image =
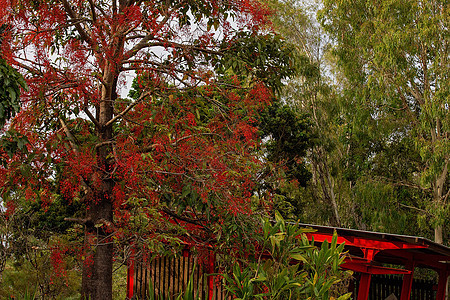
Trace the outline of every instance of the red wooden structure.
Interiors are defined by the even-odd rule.
[[[421,237],[409,236],[374,232],[306,224],[300,224],[301,226],[314,228],[316,232],[307,234],[308,238],[318,244],[326,241],[331,242],[334,231],[338,233],[338,244],[345,243],[345,249],[349,255],[340,267],[360,273],[359,287],[354,299],[361,300],[367,300],[368,298],[371,280],[371,276],[377,274],[402,274],[403,278],[400,300],[410,300],[413,281],[413,275],[416,267],[428,268],[436,271],[439,276],[436,296],[436,300],[446,300],[447,280],[450,275],[450,248]],[[127,282],[127,296],[130,300],[134,294],[133,284],[135,280],[134,261],[130,260],[128,269]],[[214,258],[211,254],[208,269],[214,270]],[[212,291],[214,283],[212,277],[208,282],[208,289]],[[399,268],[384,267],[383,264],[398,265]],[[212,293],[208,293],[208,300],[212,300]]]
[[[450,275],[450,248],[420,237],[381,233],[332,227],[303,224],[301,225],[314,228],[318,231],[308,234],[308,237],[318,243],[322,243],[326,240],[331,242],[334,230],[338,235],[338,244],[345,243],[345,248],[348,252],[349,256],[341,267],[361,274],[359,288],[355,299],[360,300],[367,300],[371,281],[371,276],[375,274],[403,274],[403,282],[400,300],[408,300],[410,299],[414,270],[417,267],[429,268],[435,270],[439,275],[436,300],[446,300],[446,291],[447,279]],[[383,267],[383,264],[390,264],[402,266],[402,268],[395,268]]]

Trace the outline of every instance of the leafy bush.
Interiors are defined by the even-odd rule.
[[[344,261],[343,244],[337,246],[337,234],[334,235],[331,243],[323,242],[320,249],[314,246],[314,241],[309,242],[304,233],[313,231],[311,229],[301,228],[296,224],[288,223],[276,212],[275,224],[267,218],[262,220],[263,235],[262,246],[259,257],[253,262],[244,267],[236,263],[229,274],[223,274],[225,287],[231,295],[240,300],[260,299],[269,300],[303,299],[318,300],[327,300],[331,299],[344,300],[350,298],[351,292],[344,295],[332,295],[331,289],[352,273],[340,270],[339,265]]]

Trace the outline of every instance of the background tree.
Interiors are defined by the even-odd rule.
[[[301,193],[308,184],[311,177],[311,172],[307,169],[305,159],[307,151],[313,144],[316,137],[313,135],[309,116],[296,110],[289,105],[282,102],[282,100],[276,99],[272,105],[268,107],[261,113],[258,125],[261,137],[264,142],[264,159],[266,166],[263,174],[261,177],[262,181],[257,193],[264,195],[264,191],[269,191],[274,200],[274,208],[287,218],[297,219],[305,210],[298,195],[299,191]]]
[[[375,78],[387,70],[385,66],[375,68],[371,58],[376,49],[381,55],[376,62],[380,64],[388,60],[386,53],[402,52],[396,43],[395,50],[390,52],[384,48],[369,48],[374,46],[371,41],[380,40],[380,35],[387,34],[386,40],[392,38],[387,30],[369,33],[359,20],[371,19],[379,26],[393,23],[387,20],[394,10],[385,9],[379,17],[376,10],[363,17],[366,11],[349,14],[350,8],[357,10],[359,4],[325,2],[325,11],[327,18],[325,24],[320,24],[315,15],[323,8],[321,1],[287,1],[266,1],[275,12],[272,17],[276,30],[296,47],[301,63],[297,77],[287,81],[287,86],[283,91],[283,100],[300,112],[309,113],[317,139],[305,162],[313,177],[304,190],[296,196],[305,213],[298,215],[303,221],[325,224],[339,224],[346,227],[387,232],[419,235],[431,238],[432,234],[426,221],[438,217],[445,228],[448,224],[447,219],[448,203],[441,203],[440,209],[434,210],[432,186],[425,183],[423,175],[429,163],[421,157],[422,141],[416,138],[417,131],[424,135],[419,109],[416,104],[416,130],[411,124],[410,114],[405,116],[404,109],[388,104],[388,99],[393,100],[384,85],[377,85]],[[370,9],[382,6],[365,3]],[[441,25],[445,23],[444,18],[436,15]],[[444,110],[441,115],[445,115],[445,100],[440,103]],[[430,56],[428,64],[437,64]],[[387,18],[380,22],[375,22],[376,18]],[[403,79],[412,74],[401,74]],[[446,150],[438,151],[445,156]],[[432,25],[427,23],[422,28]],[[442,163],[446,160],[436,159]],[[411,80],[419,82],[417,78]]]
[[[332,63],[327,56],[330,40],[316,19],[316,13],[321,4],[314,1],[282,0],[284,1],[266,1],[275,12],[272,17],[275,29],[289,42],[295,46],[299,63],[297,76],[289,80],[282,97],[287,104],[300,114],[306,114],[310,116],[313,134],[315,138],[314,143],[308,151],[308,168],[312,175],[311,181],[302,195],[304,208],[306,212],[303,217],[304,221],[325,223],[337,226],[344,225],[349,221],[343,221],[341,214],[348,220],[344,207],[348,207],[346,200],[349,194],[347,182],[342,175],[344,167],[342,164],[347,148],[340,140],[344,130],[343,121],[341,117],[342,109],[337,98],[338,90],[338,83],[332,75]]]
[[[49,206],[43,208],[40,202],[25,202],[20,204],[16,202],[17,208],[6,212],[2,211],[2,242],[4,251],[7,255],[5,262],[5,267],[1,274],[0,297],[7,299],[12,296],[26,298],[34,294],[36,298],[47,298],[54,299],[59,298],[70,299],[79,298],[80,276],[80,265],[77,261],[78,254],[74,252],[70,245],[78,245],[82,237],[82,229],[74,230],[71,222],[64,222],[64,216],[76,211],[74,205],[63,205],[61,199],[57,199]]]
[[[340,2],[324,1],[324,7],[321,13],[321,21],[325,29],[336,39],[336,46],[334,50],[343,73],[352,92],[348,97],[348,104],[356,108],[362,122],[354,125],[374,126],[370,130],[383,129],[385,145],[392,149],[391,144],[402,144],[420,154],[422,160],[420,166],[413,168],[414,172],[407,177],[407,184],[427,193],[429,201],[416,208],[425,211],[430,217],[430,224],[435,228],[435,241],[440,243],[444,241],[443,227],[448,220],[449,212],[448,198],[449,192],[448,172],[449,154],[449,122],[448,103],[449,87],[448,83],[449,65],[448,61],[449,53],[448,39],[449,35],[449,7],[447,1],[428,1],[424,2],[408,1],[380,1],[376,2],[362,1],[346,1]],[[368,151],[370,160],[374,155],[374,151]],[[414,144],[416,148],[410,147]]]
[[[159,239],[155,228],[171,230],[166,218],[174,217],[180,225],[208,230],[207,223],[222,224],[213,221],[251,212],[248,202],[252,189],[252,172],[259,162],[251,154],[256,145],[256,131],[250,119],[272,98],[271,88],[278,89],[284,76],[291,73],[290,50],[282,47],[282,42],[271,34],[259,35],[259,28],[266,23],[267,10],[256,2],[247,0],[230,2],[214,1],[95,1],[44,0],[40,1],[2,1],[0,8],[1,24],[7,24],[12,29],[5,35],[1,50],[7,61],[25,74],[30,90],[20,103],[22,109],[6,127],[27,139],[26,147],[19,143],[12,153],[5,146],[1,149],[4,162],[0,174],[3,199],[40,200],[44,206],[60,196],[70,202],[81,202],[86,208],[85,217],[76,219],[85,226],[82,296],[94,299],[111,299],[114,244],[134,231],[122,229],[126,225],[143,225],[150,239]],[[121,90],[134,73],[141,79],[139,94],[130,99],[120,96]],[[202,103],[208,105],[206,119],[197,112]],[[160,203],[168,206],[157,210]]]

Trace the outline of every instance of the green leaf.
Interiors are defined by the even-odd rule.
[[[306,258],[302,255],[298,253],[293,253],[290,255],[292,259],[294,259],[298,261],[307,262]]]
[[[352,292],[348,293],[344,295],[343,295],[336,299],[337,300],[346,300],[351,298],[352,293],[350,293]]]

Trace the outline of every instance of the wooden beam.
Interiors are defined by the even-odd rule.
[[[400,300],[410,300],[411,292],[413,281],[413,276],[415,264],[413,260],[409,260],[407,264],[405,265],[406,269],[412,271],[410,272],[412,273],[403,275],[403,280],[402,287],[401,296]]]
[[[371,280],[371,274],[363,273],[361,275],[358,292],[357,299],[358,300],[367,300],[369,295],[370,284]]]
[[[436,300],[445,300],[446,295],[447,283],[447,279],[450,274],[449,270],[445,269],[441,269],[439,273],[439,279],[437,291]]]
[[[368,264],[369,263],[355,262],[347,261],[340,265],[342,269],[350,270],[355,272],[371,274],[373,275],[378,274],[402,274],[407,275],[411,273],[411,271],[403,269],[397,269],[391,268],[372,265]]]
[[[369,249],[385,250],[392,249],[424,249],[430,246],[423,244],[415,244],[404,242],[383,240],[367,238],[362,238],[350,236],[338,236],[337,240],[337,244],[345,243],[346,246],[350,246]],[[331,243],[333,235],[331,234],[316,232],[311,233],[305,233],[310,241],[313,237],[315,242],[321,242],[327,241]]]
[[[438,272],[447,265],[446,261],[450,261],[450,256],[441,255],[433,254],[426,253],[414,252],[414,255],[406,251],[398,250],[383,250],[383,256],[389,256],[397,258],[400,260],[409,260],[413,259],[416,267],[423,267],[434,268]]]

